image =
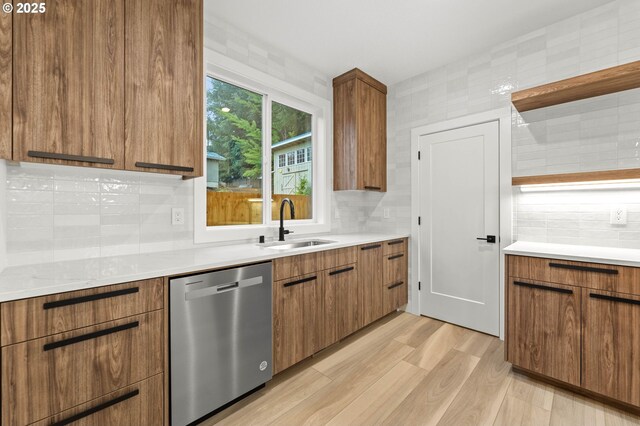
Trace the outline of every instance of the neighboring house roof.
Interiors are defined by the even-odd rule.
[[[307,138],[311,137],[312,133],[311,132],[308,132],[283,140],[272,145],[272,149],[284,147],[284,146],[298,142],[299,142]]]
[[[207,152],[207,159],[222,161],[226,160],[226,158],[217,153],[213,152]]]

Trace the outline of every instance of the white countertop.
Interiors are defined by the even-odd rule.
[[[640,250],[636,249],[614,248],[607,247],[587,246],[572,245],[532,242],[518,241],[503,249],[504,254],[551,258],[596,263],[602,263],[626,266],[640,267]]]
[[[7,268],[0,273],[0,302],[64,292],[152,278],[177,275],[244,264],[271,260],[276,258],[407,237],[408,235],[359,233],[355,234],[333,234],[309,235],[298,240],[315,239],[331,240],[335,243],[312,247],[280,251],[267,248],[254,243],[250,243],[164,252],[151,253],[29,265]],[[287,238],[292,242],[299,239]]]

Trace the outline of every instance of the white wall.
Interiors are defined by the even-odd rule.
[[[510,105],[510,95],[513,91],[640,59],[640,0],[619,0],[496,46],[489,50],[417,76],[390,87],[388,99],[388,145],[389,171],[388,192],[382,196],[370,195],[364,204],[368,213],[365,228],[370,230],[410,232],[410,180],[409,176],[410,154],[410,130],[415,127]],[[635,146],[640,136],[640,122],[637,118],[640,104],[640,90],[582,103],[597,104],[598,111],[578,112],[569,107],[550,108],[545,112],[513,116],[514,147],[513,152],[513,165],[516,175],[568,172],[601,168],[634,167],[640,157],[640,150]],[[549,114],[552,120],[540,123],[540,114]],[[383,219],[384,209],[390,209],[391,219]],[[595,203],[586,203],[581,208],[588,210]],[[531,235],[524,231],[519,237]],[[562,152],[564,159],[557,159]],[[516,221],[516,228],[523,224]],[[640,235],[625,235],[631,238]]]

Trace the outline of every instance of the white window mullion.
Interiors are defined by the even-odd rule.
[[[263,143],[263,168],[262,172],[263,178],[263,223],[269,225],[272,220],[272,210],[271,205],[272,201],[271,187],[272,189],[271,160],[272,153],[271,149],[272,141],[272,134],[271,130],[272,116],[271,101],[269,96],[265,95],[263,98],[263,121],[262,125]]]

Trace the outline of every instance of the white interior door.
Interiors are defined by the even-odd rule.
[[[421,136],[419,140],[421,156],[419,163],[420,183],[420,279],[421,283],[420,300],[421,314],[494,335],[499,335],[499,293],[500,285],[499,262],[499,126],[497,121]],[[480,239],[495,236],[495,242]]]

